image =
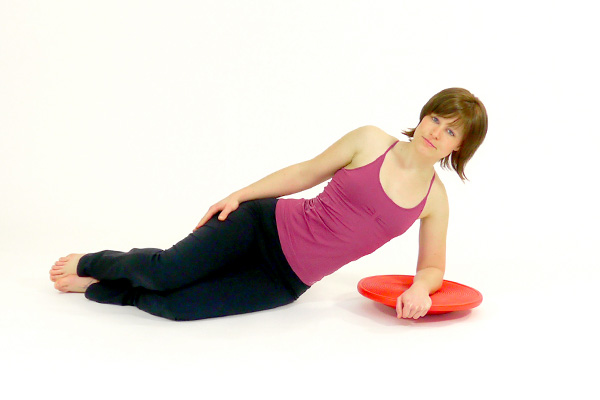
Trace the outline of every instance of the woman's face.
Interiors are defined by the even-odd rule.
[[[424,117],[416,129],[413,138],[417,145],[433,155],[438,159],[443,159],[454,151],[458,150],[462,141],[463,133],[460,124],[456,124],[456,120],[442,117],[435,114],[431,114]]]

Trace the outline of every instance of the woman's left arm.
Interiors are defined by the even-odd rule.
[[[427,212],[421,219],[419,237],[419,253],[417,265],[417,271],[412,286],[398,298],[396,307],[398,318],[412,318],[416,319],[426,315],[431,306],[430,294],[434,293],[441,287],[445,270],[446,256],[446,240],[449,216],[448,200],[443,185],[439,185],[434,196],[433,190],[428,199]]]

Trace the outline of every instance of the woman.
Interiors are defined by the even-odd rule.
[[[280,170],[234,193],[212,206],[190,235],[169,249],[133,249],[126,253],[113,251],[85,254],[73,254],[59,259],[50,270],[50,277],[58,290],[65,292],[85,292],[86,298],[102,303],[135,306],[151,314],[175,320],[191,320],[264,310],[291,303],[317,281],[348,263],[374,251],[393,238],[405,232],[416,220],[420,219],[419,250],[417,269],[413,284],[397,300],[397,317],[417,319],[425,315],[431,306],[430,295],[441,287],[445,269],[446,238],[449,211],[446,192],[433,167],[438,160],[445,167],[454,169],[464,181],[464,167],[484,139],[487,129],[487,114],[482,102],[465,89],[454,88],[444,90],[432,97],[422,109],[418,126],[403,133],[411,139],[403,143],[374,126],[365,126],[347,134],[315,158]],[[277,199],[309,188],[332,178],[321,194],[313,199]]]

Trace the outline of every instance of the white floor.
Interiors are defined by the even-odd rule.
[[[483,290],[484,302],[475,310],[427,317],[417,321],[397,320],[391,308],[379,305],[359,295],[354,287],[361,275],[352,268],[347,272],[342,271],[318,284],[292,305],[280,309],[247,315],[201,321],[178,323],[150,316],[132,307],[102,305],[87,301],[82,295],[57,293],[45,275],[50,259],[30,253],[3,259],[3,265],[11,265],[1,282],[2,319],[0,323],[2,338],[0,346],[5,387],[41,396],[54,392],[64,397],[83,395],[90,398],[135,396],[196,395],[202,392],[241,395],[260,393],[267,398],[314,396],[335,395],[375,396],[460,393],[464,398],[522,398],[526,396],[569,395],[573,398],[586,398],[593,386],[598,330],[593,311],[586,307],[572,307],[573,298],[578,304],[590,304],[594,293],[571,289],[562,281],[550,282],[534,290],[501,292],[497,290]]]

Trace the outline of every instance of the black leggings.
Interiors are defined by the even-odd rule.
[[[133,306],[154,315],[174,320],[193,320],[266,310],[291,303],[309,288],[295,274],[287,262],[280,246],[275,219],[276,199],[263,199],[243,203],[223,221],[219,221],[216,215],[203,226],[169,249],[133,249],[127,253],[108,250],[85,255],[79,262],[77,272],[79,276],[95,278],[99,281],[88,288],[85,294],[86,298],[101,303]]]

